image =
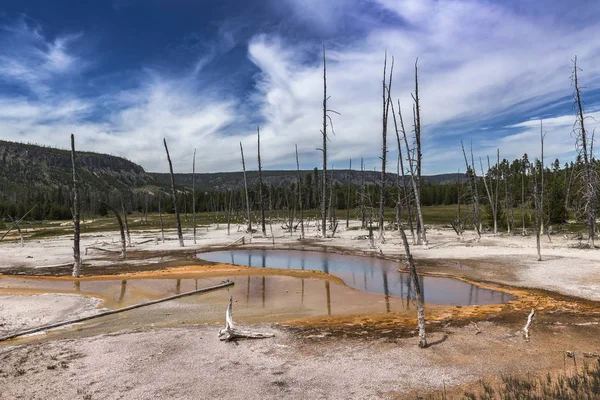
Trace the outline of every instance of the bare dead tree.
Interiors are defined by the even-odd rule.
[[[229,198],[229,203],[227,211],[227,234],[229,237],[230,233],[230,226],[231,220],[232,206],[233,192],[231,192]]]
[[[323,81],[324,85],[323,106],[323,126],[321,131],[323,139],[322,149],[323,157],[322,188],[321,220],[322,224],[322,237],[326,239],[326,218],[327,196],[327,124],[327,102],[328,98],[327,96],[326,73],[326,62],[325,47],[323,44]]]
[[[304,239],[304,211],[302,199],[302,188],[300,172],[299,164],[298,149],[296,143],[295,148],[297,171],[297,177],[298,199],[298,203],[300,211],[300,219],[301,235],[301,239]]]
[[[73,134],[71,134],[71,156],[73,175],[73,209],[72,207],[74,226],[74,244],[73,248],[74,252],[74,259],[72,276],[77,279],[81,274],[82,265],[80,249],[80,213],[79,192],[77,174],[76,166],[75,143],[75,139]]]
[[[487,157],[488,167],[488,172],[487,174],[484,172],[483,165],[481,157],[480,158],[480,162],[482,177],[492,213],[494,234],[498,234],[497,217],[497,186],[495,193],[492,184],[491,170],[489,156]],[[488,184],[486,176],[489,175],[489,184]]]
[[[366,194],[365,179],[364,161],[362,157],[361,156],[361,185],[360,196],[361,218],[361,229],[363,229],[367,226],[365,225],[366,219],[365,198]]]
[[[196,234],[197,229],[196,226],[196,212],[195,205],[196,201],[195,196],[195,167],[196,153],[196,149],[194,149],[193,158],[193,162],[192,183],[192,202],[193,224],[193,240],[195,245],[197,243]]]
[[[380,189],[379,220],[379,238],[384,241],[384,221],[385,199],[386,164],[387,150],[387,135],[388,117],[391,100],[391,89],[393,72],[394,60],[393,56],[390,68],[389,80],[386,84],[387,53],[385,54],[384,63],[382,85],[382,154],[381,158],[382,162]]]
[[[347,193],[346,212],[346,229],[350,228],[349,227],[350,209],[350,197],[351,191],[350,184],[348,184],[347,187]],[[349,165],[349,170],[351,174],[352,168],[352,161],[350,158]]]
[[[414,118],[414,126],[416,154],[416,172],[415,176],[416,182],[415,196],[416,200],[421,198],[421,183],[422,161],[421,132],[420,105],[418,82],[418,57],[415,62],[415,93],[411,95],[414,102],[413,114]],[[417,237],[423,237],[427,236],[420,231],[424,229],[422,214],[417,221]],[[420,213],[420,206],[419,201],[417,201],[418,207],[417,212]]]
[[[463,143],[461,140],[461,145],[465,163],[467,172],[470,171],[472,175],[467,175],[469,186],[469,194],[471,198],[472,209],[473,215],[473,222],[474,228],[479,238],[481,238],[481,234],[478,221],[479,207],[477,192],[475,187],[476,183],[475,184],[476,177],[474,169],[469,165]]]
[[[462,229],[461,214],[461,200],[460,177],[460,168],[457,173],[457,183],[456,181],[457,189],[457,216],[455,220],[454,222],[453,220],[452,226],[456,233],[459,239],[462,238],[463,228]]]
[[[585,177],[584,210],[586,214],[588,227],[589,239],[588,243],[590,248],[595,248],[596,210],[597,179],[593,161],[593,134],[589,138],[585,125],[585,119],[581,95],[581,90],[578,79],[578,71],[581,70],[577,65],[577,55],[573,60],[573,72],[571,78],[574,88],[574,98],[576,110],[576,119],[573,129],[577,148],[582,157],[585,170]]]
[[[417,212],[418,225],[417,226],[417,244],[427,245],[426,229],[425,228],[421,206],[421,201],[419,187],[417,181],[418,177],[415,168],[416,161],[409,145],[406,133],[404,129],[403,119],[401,115],[401,110],[399,104],[399,117],[400,119],[402,132],[408,157],[408,163],[410,175]],[[418,130],[417,126],[420,125],[417,114],[413,111],[415,130]],[[417,158],[420,151],[417,150]],[[419,232],[419,226],[421,227]]]
[[[261,228],[264,236],[266,236],[265,215],[263,196],[262,189],[263,184],[262,175],[261,159],[260,150],[260,132],[259,127],[257,127],[258,147],[258,161],[259,183],[259,202],[260,208],[261,224]]]
[[[532,167],[531,172],[534,182],[533,191],[533,195],[535,211],[534,213],[535,217],[535,224],[536,246],[538,258],[538,261],[542,261],[541,250],[541,242],[540,238],[541,234],[541,226],[540,220],[542,208],[541,204],[543,199],[540,199],[538,189],[538,181],[537,176],[538,174],[537,167]],[[538,165],[535,162],[534,165]]]
[[[251,212],[250,211],[250,202],[248,192],[246,173],[245,162],[243,151],[242,143],[240,141],[240,146],[242,162],[243,170],[244,183],[245,193],[246,202],[247,216],[248,221],[247,228],[247,232],[252,234]]]
[[[162,240],[163,244],[165,242],[164,229],[162,214],[161,205],[161,199],[159,195],[158,201],[158,205],[159,217],[161,233]]]
[[[171,190],[172,200],[174,205],[174,209],[176,217],[177,229],[180,247],[184,247],[184,243],[182,231],[181,226],[180,216],[177,203],[177,197],[175,187],[174,175],[173,170],[172,164],[167,145],[166,138],[163,139],[163,140],[166,153],[169,165],[171,181]]]
[[[119,198],[122,211],[124,217],[126,233],[127,241],[127,245],[132,248],[132,245],[129,228],[127,216],[127,210],[123,201],[122,195],[119,192]]]
[[[543,209],[544,195],[544,138],[545,134],[543,132],[543,122],[540,118],[540,130],[541,152],[541,193],[540,198],[541,196],[540,205],[540,229],[542,235],[545,231],[545,221]]]
[[[106,202],[100,202],[107,206],[114,214],[117,220],[120,230],[121,243],[122,247],[121,254],[121,259],[126,259],[127,253],[126,246],[127,248],[126,239],[126,235],[124,225],[121,217],[119,213],[115,207]],[[124,209],[122,198],[120,199],[122,209]]]
[[[526,236],[525,221],[525,181],[526,169],[530,166],[525,163],[525,161],[522,161],[521,172],[521,181],[522,185],[521,198],[521,203],[522,225],[522,236]]]
[[[400,121],[401,130],[399,130],[393,103],[391,102],[393,120],[397,142],[399,166],[399,176],[401,173],[402,181],[402,193],[404,197],[404,202],[407,209],[408,221],[412,239],[412,245],[416,244],[415,233],[412,221],[411,202],[411,198],[410,191],[407,187],[403,157],[402,147],[401,143],[400,132],[405,136],[405,130],[401,112],[400,103],[398,99],[398,114]],[[402,199],[400,193],[400,189],[398,186],[398,199],[401,208]],[[397,222],[399,227],[401,217],[399,212],[398,220]]]
[[[323,171],[321,188],[322,188],[321,210],[322,234],[323,238],[326,238],[327,223],[327,188],[328,190],[327,181],[328,180],[327,173],[327,141],[329,140],[327,132],[328,120],[331,125],[331,132],[334,133],[332,120],[329,113],[334,113],[339,115],[339,113],[328,108],[327,103],[330,97],[327,96],[327,85],[326,62],[326,58],[325,45],[323,45],[323,111],[322,128],[321,132],[323,141],[322,148],[318,150],[322,151],[323,157]]]
[[[424,299],[422,291],[422,288],[410,248],[406,234],[402,225],[400,225],[399,229],[408,263],[411,279],[414,285],[414,289],[416,304],[418,321],[419,337],[419,347],[423,348],[427,347],[424,310]]]
[[[8,216],[12,223],[14,227],[16,227],[17,230],[20,238],[20,243],[21,247],[24,247],[24,240],[21,229],[20,228],[19,221],[9,215],[10,216]]]

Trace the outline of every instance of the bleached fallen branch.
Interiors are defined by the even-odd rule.
[[[482,333],[482,332],[478,326],[479,325],[475,322],[471,322],[470,325],[472,325],[476,330],[475,335]]]
[[[227,245],[226,247],[228,247],[239,243],[244,244],[245,244],[245,235],[244,235]]]
[[[269,333],[264,333],[241,330],[234,327],[232,315],[232,297],[230,297],[229,303],[226,312],[226,328],[219,331],[219,339],[222,341],[231,341],[237,339],[258,339],[274,337],[276,335]]]
[[[529,341],[530,339],[530,331],[529,333],[530,326],[532,322],[533,318],[535,314],[535,310],[533,308],[528,316],[527,322],[523,329],[524,337],[526,341]]]

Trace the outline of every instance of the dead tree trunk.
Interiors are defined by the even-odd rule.
[[[596,206],[596,173],[594,169],[593,156],[593,133],[590,141],[584,124],[585,120],[578,78],[577,55],[572,62],[574,66],[573,70],[572,79],[574,86],[574,93],[576,109],[576,122],[574,128],[574,132],[578,149],[583,158],[585,170],[585,183],[586,187],[585,196],[585,211],[587,215],[587,221],[589,236],[589,247],[593,249],[595,246]]]
[[[122,212],[124,217],[126,233],[127,241],[127,245],[132,248],[132,245],[129,228],[127,214],[127,210],[123,201],[122,195],[120,193],[119,196]]]
[[[246,173],[245,165],[245,161],[243,151],[242,143],[240,141],[240,146],[242,162],[243,170],[244,184],[246,201],[247,217],[248,221],[247,228],[247,232],[251,234],[252,234],[252,226],[251,219],[250,204],[248,192]]]
[[[11,232],[13,228],[15,228],[19,229],[19,234],[21,237],[21,241],[23,245],[23,242],[22,237],[20,232],[20,228],[18,224],[23,221],[28,214],[34,209],[38,206],[34,205],[31,209],[24,214],[20,219],[15,222],[13,222],[13,225],[0,237],[0,241],[1,241]]]
[[[483,183],[484,181],[484,186],[487,194],[489,203],[491,208],[493,221],[494,233],[497,234],[497,217],[496,204],[494,201],[494,194],[492,186],[491,175],[490,178],[489,186],[487,182],[486,174],[483,169],[483,164],[480,156],[480,161]],[[488,158],[488,174],[490,174],[489,156]]]
[[[182,231],[181,226],[180,215],[178,209],[176,192],[175,187],[174,176],[172,164],[167,145],[166,138],[164,138],[164,145],[166,152],[170,170],[171,182],[171,190],[172,200],[174,204],[174,209],[176,217],[177,229],[180,247],[184,247],[184,243]]]
[[[258,161],[259,183],[259,200],[261,220],[261,228],[264,236],[266,236],[265,215],[263,196],[262,189],[263,185],[262,174],[261,160],[260,149],[260,132],[257,126],[258,148]]]
[[[304,239],[304,211],[302,197],[302,188],[300,172],[299,162],[297,143],[295,146],[296,159],[297,169],[297,179],[298,197],[298,201],[300,212],[300,219],[301,235],[301,239]]]
[[[412,244],[416,243],[414,230],[412,221],[411,202],[410,190],[407,187],[405,172],[403,161],[402,145],[395,113],[393,102],[391,103],[393,119],[397,142],[398,149],[399,167],[402,178],[402,191],[404,198],[404,202],[407,208],[408,221],[412,239]],[[400,119],[401,131],[405,136],[405,130],[401,112],[400,103],[398,99],[398,106],[399,110],[398,114]],[[400,188],[398,188],[399,194],[399,203],[401,199],[400,196]],[[398,221],[398,225],[400,225],[400,221]]]
[[[385,199],[386,167],[387,145],[387,135],[388,117],[391,98],[391,90],[393,71],[394,60],[393,57],[390,69],[389,83],[386,84],[387,53],[384,59],[384,63],[382,85],[382,158],[381,156],[382,163],[380,188],[381,190],[380,194],[379,223],[379,238],[384,241],[384,221]]]
[[[126,255],[127,253],[126,248],[127,246],[126,241],[126,237],[124,225],[120,215],[116,208],[106,202],[101,202],[104,204],[113,212],[116,218],[119,225],[120,231],[121,242],[122,246],[121,257],[122,259],[126,259]],[[123,211],[124,209],[122,199],[121,200],[121,207]]]
[[[365,180],[364,161],[362,157],[361,158],[361,191],[360,196],[361,218],[361,229],[365,229],[366,225],[365,226],[366,219],[365,196],[366,196],[365,185]]]
[[[159,217],[161,233],[162,240],[163,244],[165,242],[164,229],[162,216],[161,203],[161,199],[159,195],[158,201],[158,205]]]
[[[415,62],[415,91],[414,95],[411,95],[414,101],[415,121],[414,127],[415,133],[415,140],[417,156],[416,159],[416,189],[415,198],[421,199],[421,186],[422,158],[421,135],[420,104],[418,84],[418,58]],[[425,231],[422,215],[420,215],[417,221],[417,236],[425,238],[425,233],[421,234],[421,230]],[[417,202],[417,210],[418,214],[421,214],[419,200]],[[426,242],[426,238],[422,240]]]
[[[419,335],[419,347],[423,348],[427,347],[424,310],[424,301],[422,289],[410,248],[404,229],[403,229],[402,224],[399,229],[408,263],[410,272],[411,280],[413,281],[417,311]]]
[[[231,219],[232,205],[233,193],[232,191],[229,197],[229,202],[227,216],[227,234],[229,237],[230,233],[230,225]]]
[[[14,226],[16,227],[20,238],[20,243],[21,247],[24,247],[24,240],[20,227],[19,222],[11,216],[9,216],[9,218]]]
[[[323,105],[323,126],[321,131],[323,140],[322,148],[323,158],[322,192],[321,207],[322,237],[326,239],[326,233],[327,227],[326,223],[327,218],[326,213],[327,215],[327,138],[327,102],[328,98],[327,96],[326,73],[326,62],[325,47],[323,44],[323,82],[324,86]]]
[[[82,265],[80,249],[80,213],[79,194],[75,158],[75,142],[74,135],[71,133],[71,156],[73,175],[73,210],[74,232],[74,244],[73,248],[74,252],[74,260],[72,276],[77,279],[81,274]]]
[[[462,231],[461,212],[461,201],[460,178],[460,168],[457,173],[457,184],[456,182],[457,188],[457,217],[453,224],[453,227],[459,239],[462,238],[462,234],[463,230]]]
[[[522,223],[522,236],[526,236],[525,223],[525,171],[527,167],[523,161],[522,163],[522,173],[521,177],[522,185],[521,199]]]
[[[413,163],[415,162],[414,157],[411,157],[411,149],[409,145],[406,133],[404,129],[403,119],[401,114],[400,105],[399,107],[399,116],[401,124],[402,133],[403,135],[408,157],[408,162],[410,175],[417,212],[418,223],[417,230],[417,244],[427,245],[426,229],[425,228],[421,206],[420,193],[417,181],[417,175]],[[415,131],[420,123],[415,113],[413,113],[415,120],[414,122],[415,126]],[[418,150],[416,154],[420,154]],[[421,229],[419,232],[419,225]]]
[[[478,201],[477,192],[475,188],[475,180],[476,178],[474,170],[469,164],[467,158],[463,143],[461,140],[461,145],[466,167],[467,173],[467,177],[469,184],[469,190],[471,197],[472,208],[473,214],[473,223],[474,227],[479,239],[481,238],[481,233],[479,228],[478,219]],[[471,176],[468,175],[469,170],[471,172]]]
[[[346,229],[350,228],[349,227],[350,210],[350,206],[351,188],[350,183],[348,183],[347,188],[347,193],[346,212]],[[350,158],[349,165],[349,170],[351,174],[352,168],[352,161]]]
[[[196,204],[195,195],[195,165],[196,153],[196,149],[194,149],[193,160],[192,184],[192,202],[193,224],[193,241],[195,245],[197,243],[196,234],[196,215],[195,202]]]
[[[537,253],[538,257],[538,261],[542,261],[541,250],[541,242],[540,238],[541,234],[541,227],[540,220],[541,212],[542,208],[540,199],[538,195],[538,186],[537,173],[536,168],[532,168],[532,173],[534,180],[533,195],[535,210],[535,223],[536,245]]]

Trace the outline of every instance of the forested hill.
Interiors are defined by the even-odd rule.
[[[0,141],[0,196],[16,199],[21,192],[29,191],[65,189],[72,186],[71,151],[37,145]],[[116,189],[123,191],[133,190],[153,186],[166,190],[170,184],[169,173],[147,173],[141,166],[121,157],[90,152],[76,152],[79,169],[79,178],[84,188],[101,191]],[[212,191],[239,189],[243,187],[243,173],[237,172],[196,173],[196,183],[198,190]],[[263,177],[265,185],[280,187],[296,182],[297,170],[264,170]],[[342,185],[352,184],[358,187],[362,183],[362,172],[355,170],[334,170],[328,172],[335,182]],[[437,185],[457,182],[457,174],[442,174],[422,177],[425,184]],[[175,173],[175,185],[192,188],[192,173]],[[374,171],[364,171],[364,178],[367,185],[378,183],[382,173]],[[247,171],[248,185],[255,185],[258,181],[258,171]],[[315,170],[301,170],[300,174],[303,182],[309,174],[319,179]],[[396,174],[390,173],[386,175],[390,183],[396,183]],[[465,176],[461,174],[460,179],[464,182]]]
[[[196,173],[195,182],[197,190],[226,190],[239,189],[243,187],[243,172]],[[297,171],[291,170],[263,170],[263,180],[264,184],[277,187],[295,183],[297,179]],[[337,184],[344,185],[350,184],[356,186],[360,186],[362,181],[362,172],[357,170],[329,170],[329,175]],[[425,184],[435,185],[456,183],[457,173],[426,176],[422,178]],[[175,173],[175,184],[192,188],[192,173]],[[370,185],[380,182],[382,172],[372,171],[365,171],[365,184]],[[164,185],[170,184],[170,176],[166,173],[149,173],[158,183]],[[252,186],[258,184],[258,171],[247,171],[248,184]],[[315,170],[301,170],[300,175],[303,182],[306,180],[306,176],[310,174],[313,180],[320,177],[320,170],[315,177]],[[396,182],[396,174],[387,174],[387,181],[392,184]],[[459,174],[461,183],[465,181],[465,174]]]
[[[17,193],[24,189],[31,190],[50,190],[70,186],[72,182],[72,168],[70,151],[28,144],[0,141],[0,190],[4,194]],[[89,187],[98,190],[103,190],[114,188],[121,190],[138,187],[154,183],[154,179],[140,166],[123,158],[109,155],[89,152],[77,152],[76,163],[80,167],[79,178],[84,187]]]

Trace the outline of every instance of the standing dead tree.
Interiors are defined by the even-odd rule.
[[[533,177],[533,197],[535,210],[534,214],[535,218],[535,224],[536,246],[538,258],[538,261],[542,261],[541,250],[541,240],[540,240],[542,224],[540,223],[542,208],[541,204],[544,199],[539,197],[538,186],[538,164],[536,161],[531,168],[531,174]]]
[[[265,215],[264,202],[262,188],[263,190],[262,169],[261,163],[260,146],[260,132],[259,127],[257,127],[258,147],[258,161],[259,183],[259,203],[260,207],[261,227],[264,236],[266,236]]]
[[[399,117],[401,125],[401,128],[407,153],[409,169],[417,213],[417,244],[427,245],[426,229],[425,228],[421,206],[421,200],[418,182],[418,177],[415,165],[418,165],[418,161],[415,158],[414,154],[409,145],[401,113],[400,103],[399,106]],[[415,111],[416,107],[413,107],[413,113],[415,132],[419,129],[420,123],[418,114]],[[418,159],[421,150],[416,150],[417,156]],[[417,142],[416,146],[419,147],[421,143]],[[421,228],[419,231],[419,225]]]
[[[384,241],[384,221],[385,199],[386,164],[387,148],[387,136],[388,118],[391,99],[391,89],[393,72],[394,60],[393,56],[390,68],[389,80],[386,84],[387,53],[385,54],[384,63],[382,85],[382,154],[381,158],[382,162],[380,187],[379,222],[379,236],[380,240]]]
[[[196,153],[196,149],[194,149],[193,158],[193,162],[192,183],[192,202],[193,224],[193,240],[195,245],[197,243],[196,234],[197,229],[196,226],[196,212],[195,205],[196,201],[195,188],[195,167]]]
[[[331,132],[335,134],[333,127],[333,123],[329,113],[334,113],[340,115],[336,111],[328,109],[327,103],[329,99],[327,95],[327,85],[326,62],[326,58],[325,45],[323,45],[323,113],[321,135],[322,133],[322,149],[316,149],[322,151],[323,157],[323,163],[322,182],[321,187],[322,191],[321,196],[321,225],[322,237],[326,239],[327,223],[327,191],[328,187],[327,182],[327,146],[328,136],[327,132],[328,120],[331,125]]]
[[[411,279],[413,283],[416,303],[418,321],[419,339],[419,347],[423,348],[427,347],[426,333],[425,328],[424,303],[424,298],[421,284],[407,238],[402,223],[399,227],[399,229],[407,259],[410,272]]]
[[[162,214],[161,205],[161,198],[159,194],[158,201],[158,205],[159,217],[161,233],[162,243],[164,243],[165,242],[164,229]]]
[[[463,142],[461,140],[461,145],[465,163],[467,172],[467,178],[469,185],[469,192],[471,199],[472,208],[473,214],[473,222],[474,228],[480,240],[481,234],[479,227],[479,202],[476,187],[476,176],[474,168],[468,162]]]
[[[247,229],[246,231],[251,234],[252,234],[252,226],[251,219],[250,202],[248,192],[247,179],[246,174],[245,161],[243,151],[242,143],[240,141],[241,159],[242,157],[243,175],[244,180],[245,196],[246,200],[247,218],[248,222],[247,225]]]
[[[301,239],[304,239],[304,211],[302,197],[303,197],[301,180],[299,164],[298,149],[296,143],[295,148],[297,171],[297,177],[298,199],[298,203],[300,211],[300,219],[301,235]]]
[[[398,197],[399,207],[402,207],[402,199],[404,203],[407,209],[407,216],[412,239],[412,245],[416,244],[415,235],[412,219],[412,212],[411,197],[410,191],[407,187],[403,157],[402,147],[401,143],[400,132],[402,132],[404,140],[405,130],[400,107],[400,103],[398,99],[399,116],[401,131],[399,129],[396,117],[393,103],[391,103],[392,113],[398,148],[399,171],[398,175],[401,174],[402,180],[402,196],[400,191],[400,187],[397,181],[398,189]],[[397,225],[400,230],[401,217],[401,213],[398,211]]]
[[[366,212],[365,201],[366,193],[365,178],[364,161],[362,157],[361,158],[361,180],[360,197],[361,225],[361,229],[365,229],[366,225]]]
[[[594,133],[592,133],[590,138],[585,126],[585,119],[581,96],[581,89],[579,85],[578,77],[577,56],[573,58],[573,72],[571,78],[574,88],[574,98],[576,110],[576,120],[573,127],[573,133],[579,153],[582,157],[585,170],[584,210],[588,227],[589,239],[588,243],[590,248],[595,248],[596,209],[597,178],[595,169],[593,154],[593,149]]]
[[[74,252],[74,259],[72,276],[77,279],[81,274],[82,265],[80,249],[80,213],[79,192],[77,175],[75,149],[75,139],[73,134],[71,134],[71,156],[73,175],[73,205],[72,209],[73,213],[74,229],[74,244],[73,248]]]
[[[346,213],[346,229],[350,228],[349,227],[350,209],[351,188],[349,183],[347,186]],[[351,174],[352,168],[352,161],[350,158],[349,165],[349,170]]]
[[[163,139],[163,140],[166,153],[169,165],[171,181],[171,192],[174,209],[176,217],[177,229],[180,247],[184,247],[184,243],[182,231],[181,226],[180,216],[177,203],[177,197],[175,187],[174,175],[173,170],[172,164],[167,145],[166,138]]]
[[[456,184],[457,188],[457,215],[456,219],[452,222],[452,226],[456,233],[459,239],[462,239],[463,227],[461,220],[461,197],[460,174],[460,168],[457,173],[457,180]]]
[[[107,206],[114,214],[117,220],[120,229],[121,245],[122,245],[121,256],[122,259],[126,259],[127,252],[126,247],[127,247],[126,240],[126,235],[124,225],[121,217],[117,209],[107,202],[101,201],[101,203]],[[123,203],[121,197],[121,206],[124,211]]]
[[[119,198],[122,211],[125,223],[125,227],[128,247],[132,247],[131,237],[130,234],[127,215],[127,210],[121,194],[119,192]]]
[[[423,224],[423,219],[420,208],[421,188],[422,157],[421,136],[420,102],[419,96],[418,75],[418,59],[415,60],[415,93],[411,95],[414,101],[413,110],[416,156],[416,174],[415,178],[416,182],[415,197],[417,199],[417,210],[418,214],[417,225],[417,236],[423,240],[426,245],[426,234],[424,233],[425,227]]]
[[[489,156],[487,158],[488,166],[487,175],[484,170],[481,156],[480,158],[480,162],[482,177],[490,206],[492,214],[494,234],[498,233],[497,215],[498,207],[497,197],[498,187],[496,184],[496,190],[494,191],[493,183],[491,174],[492,170],[491,171]],[[490,176],[489,177],[489,185],[487,180],[486,175]],[[498,182],[498,178],[496,175],[496,182]],[[498,170],[498,163],[497,165],[497,172]],[[499,156],[499,150],[498,152],[498,158]]]

